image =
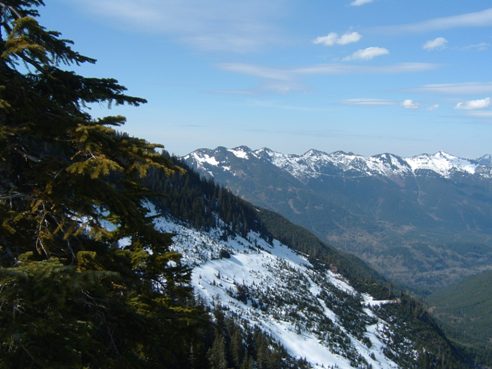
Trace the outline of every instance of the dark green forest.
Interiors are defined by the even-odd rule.
[[[467,278],[457,284],[448,287],[436,292],[430,296],[426,300],[433,312],[433,314],[438,320],[449,337],[458,344],[464,347],[472,356],[476,357],[477,362],[482,362],[492,366],[492,272],[490,270]]]

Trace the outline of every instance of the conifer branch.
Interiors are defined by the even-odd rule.
[[[1,14],[3,19],[4,14],[7,9],[19,19],[22,18],[22,15],[13,7],[5,4],[4,2],[0,1],[0,5],[2,9]]]

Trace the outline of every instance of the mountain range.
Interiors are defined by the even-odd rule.
[[[419,293],[427,294],[440,287],[450,285],[463,277],[492,268],[492,159],[489,154],[476,159],[465,159],[440,151],[434,154],[423,154],[407,158],[387,153],[368,157],[340,151],[328,153],[312,149],[301,155],[282,154],[267,148],[253,150],[245,146],[234,148],[199,149],[183,157],[188,164],[203,175],[213,179],[254,204],[279,212],[290,220],[307,228],[323,240],[360,257],[385,276]]]
[[[492,156],[488,154],[476,159],[465,159],[440,151],[433,154],[422,154],[405,158],[389,153],[380,154],[366,157],[352,153],[337,151],[330,153],[312,149],[301,155],[280,153],[267,148],[253,150],[244,145],[234,148],[219,147],[213,150],[207,149],[199,149],[183,157],[186,161],[194,163],[198,169],[205,170],[218,166],[226,171],[232,170],[227,164],[231,157],[227,154],[232,154],[235,158],[245,160],[252,160],[256,159],[263,160],[272,164],[278,168],[289,172],[298,179],[303,181],[331,174],[342,174],[346,176],[383,176],[388,177],[423,176],[432,174],[446,178],[468,175],[492,179]]]

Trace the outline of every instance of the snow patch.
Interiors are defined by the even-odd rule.
[[[244,149],[240,147],[238,148],[228,149],[228,151],[238,158],[243,159],[249,159],[249,157],[248,152]]]
[[[192,154],[193,156],[193,158],[196,162],[198,166],[203,166],[203,164],[208,164],[213,166],[217,166],[221,163],[220,162],[216,160],[216,158],[207,154],[204,154],[200,155],[196,152]]]

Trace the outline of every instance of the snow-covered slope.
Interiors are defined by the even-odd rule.
[[[213,176],[217,170],[227,171],[235,175],[234,168],[240,165],[240,161],[253,161],[258,160],[270,163],[302,180],[324,176],[344,175],[357,176],[383,176],[390,177],[422,175],[429,171],[448,179],[453,175],[475,175],[481,177],[492,178],[491,174],[492,170],[490,156],[486,155],[476,160],[460,158],[441,151],[434,154],[423,154],[407,158],[388,153],[365,157],[361,155],[339,151],[331,153],[327,153],[312,149],[301,155],[279,153],[267,148],[252,150],[245,146],[229,149],[219,147],[213,150],[207,149],[200,149],[182,158],[198,170],[204,171]],[[212,171],[210,167],[215,167]]]
[[[390,316],[382,314],[381,309],[390,304],[398,304],[398,301],[378,301],[368,294],[359,293],[341,275],[327,269],[316,268],[308,260],[277,240],[270,243],[253,231],[246,236],[226,236],[227,225],[207,231],[199,231],[170,218],[161,217],[153,220],[157,229],[174,234],[173,241],[175,250],[183,254],[183,261],[193,268],[192,283],[195,293],[209,307],[220,306],[231,317],[237,319],[238,323],[258,327],[280,343],[293,357],[304,358],[315,368],[367,368],[380,369],[401,368],[392,358],[404,357],[417,358],[418,354],[414,343],[408,339],[396,338],[395,331],[398,326]]]

